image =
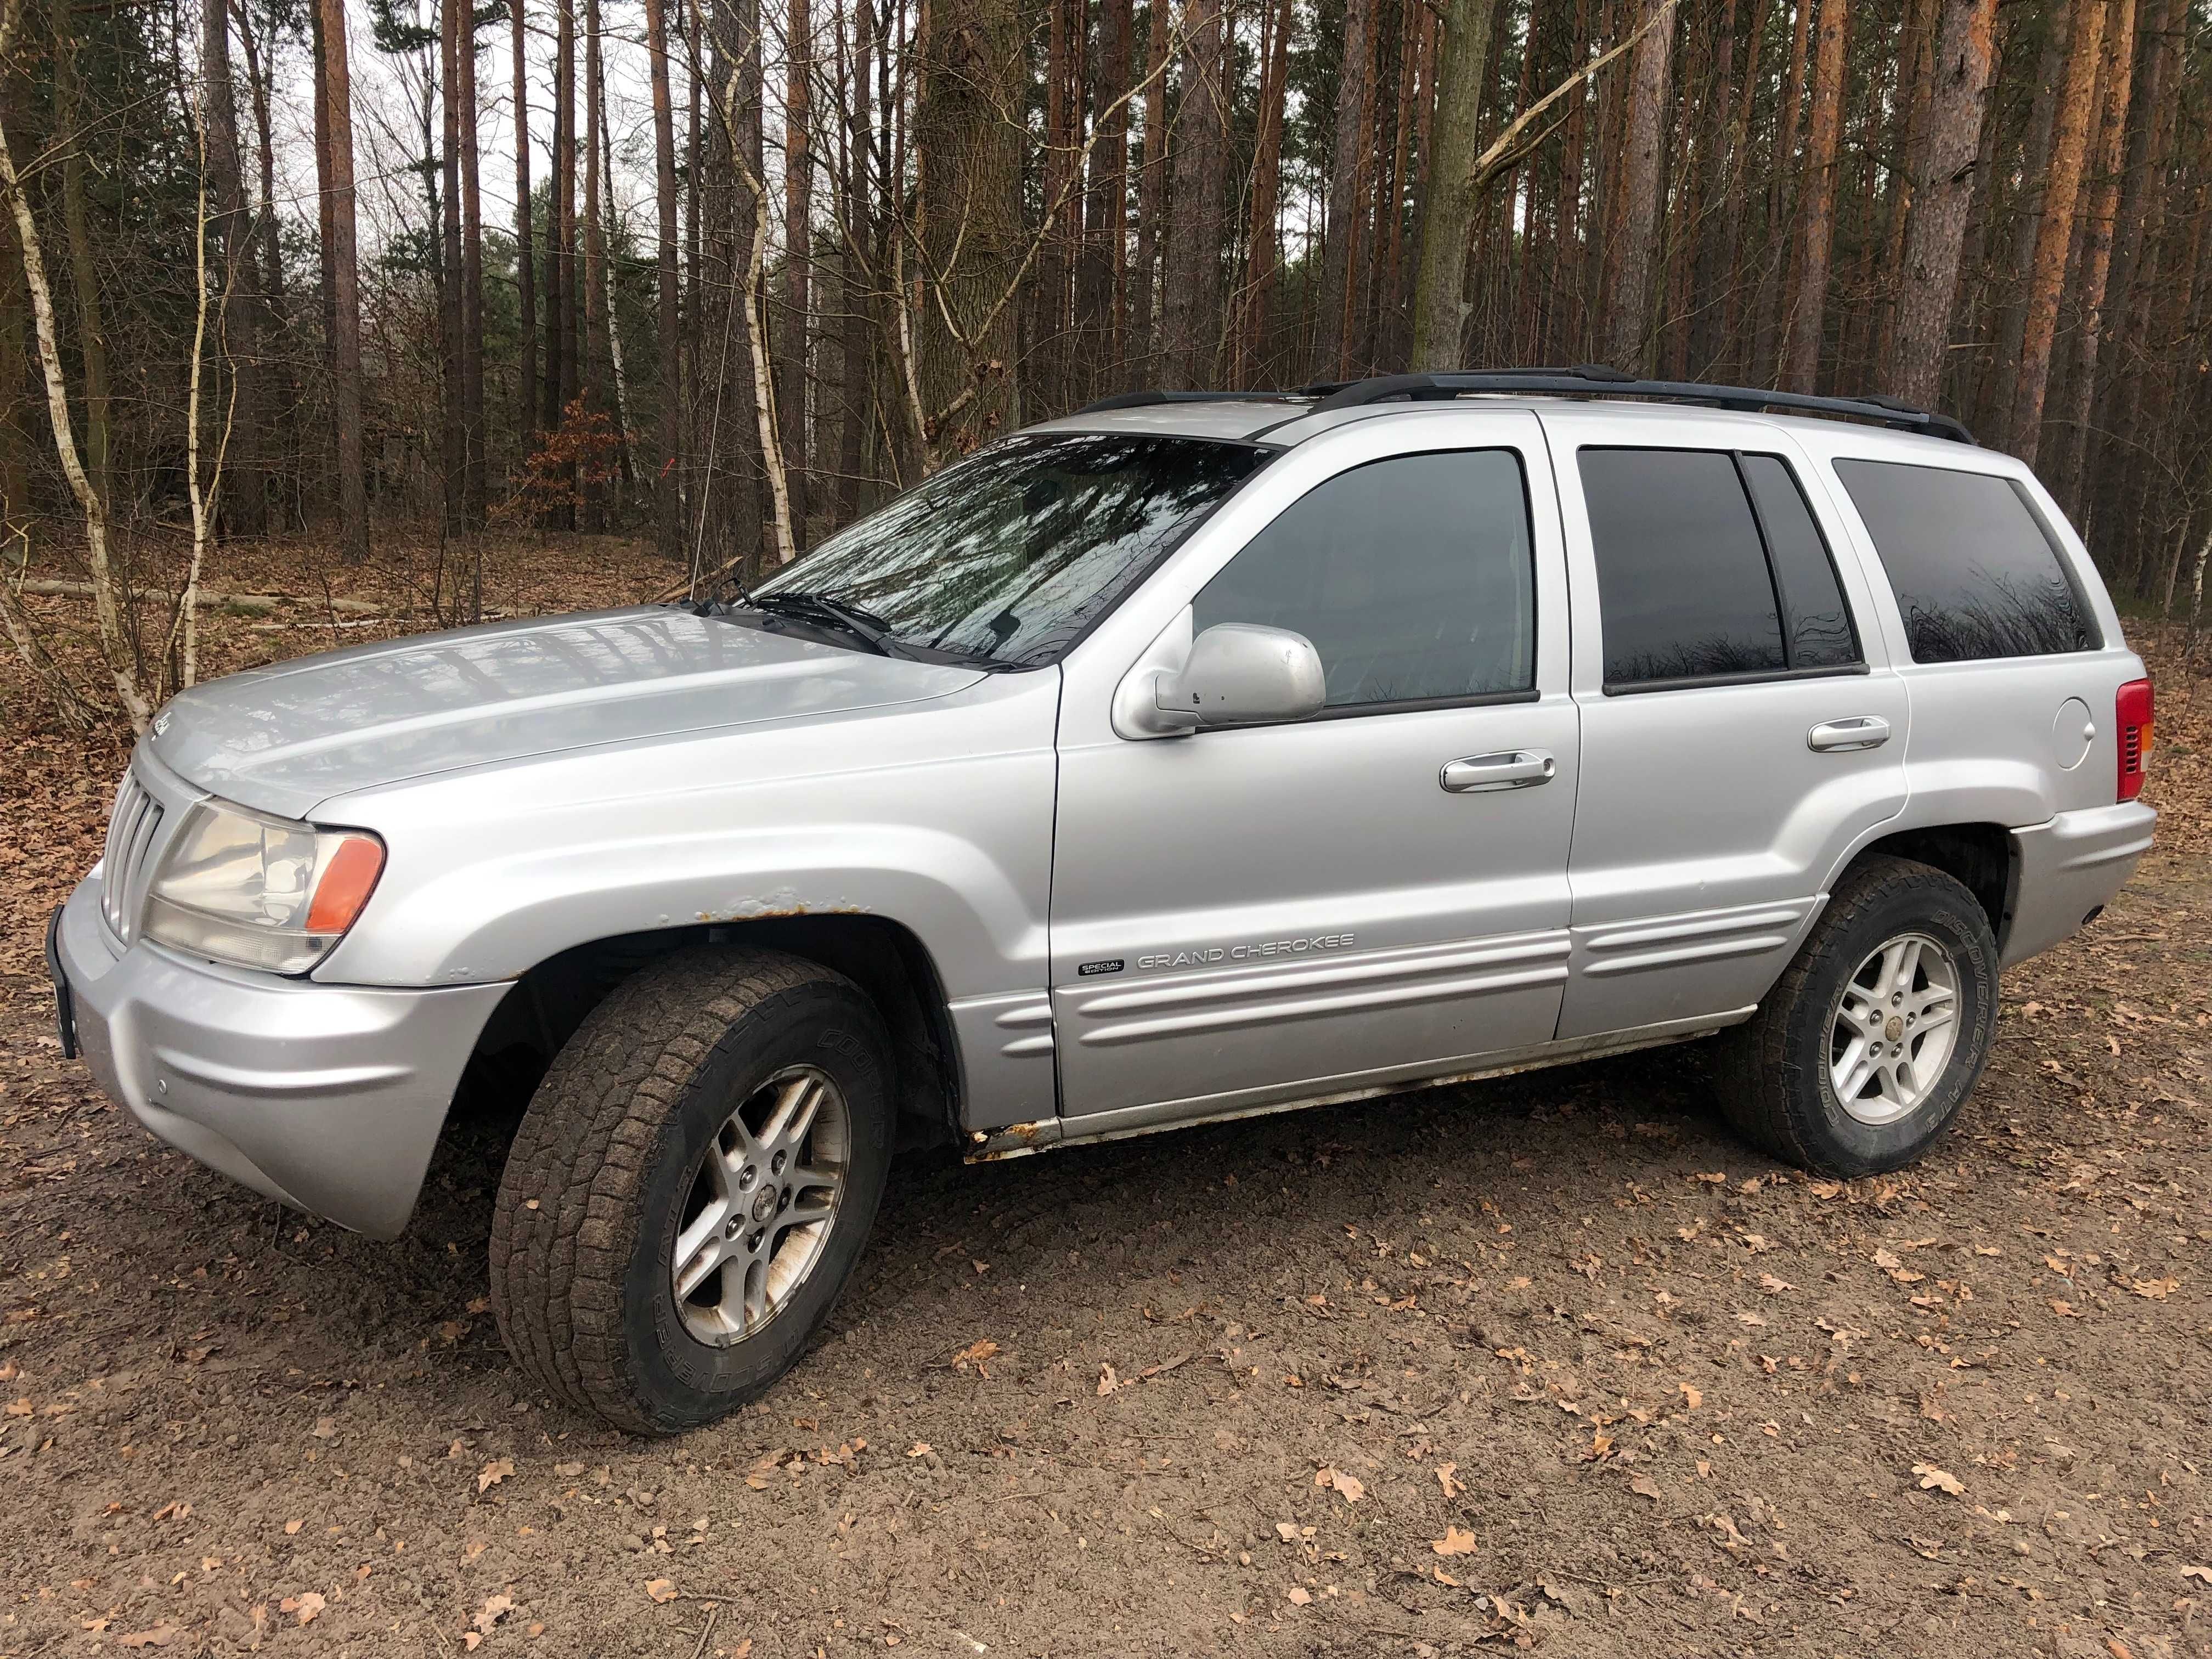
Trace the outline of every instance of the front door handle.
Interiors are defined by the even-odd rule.
[[[1808,735],[1808,748],[1816,752],[1863,750],[1879,747],[1888,740],[1892,729],[1889,722],[1881,716],[1862,716],[1821,723],[1812,727]]]
[[[1553,755],[1543,750],[1519,750],[1458,758],[1445,764],[1440,772],[1440,786],[1449,793],[1471,793],[1522,788],[1548,782],[1557,770]]]

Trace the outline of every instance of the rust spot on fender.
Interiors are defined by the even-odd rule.
[[[779,894],[756,901],[748,901],[729,909],[697,911],[694,919],[699,924],[714,925],[772,919],[785,919],[811,915],[854,915],[868,914],[864,907],[843,902],[812,902]]]

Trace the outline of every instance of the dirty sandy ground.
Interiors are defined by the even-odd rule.
[[[1996,1060],[1955,1134],[1911,1175],[1845,1185],[1808,1179],[1741,1149],[1710,1115],[1696,1048],[977,1168],[933,1153],[902,1161],[871,1251],[820,1346],[757,1409],[675,1443],[639,1443],[521,1394],[486,1310],[483,1249],[506,1125],[477,1115],[448,1134],[410,1237],[379,1246],[265,1204],[151,1142],[58,1055],[27,927],[9,922],[0,975],[0,1656],[94,1652],[823,1656],[897,1649],[924,1655],[1443,1655],[1519,1645],[1566,1655],[2212,1654],[2212,866],[2202,824],[2170,810],[2166,845],[2090,934],[2008,976]],[[0,878],[26,916],[94,857],[116,756],[60,762],[14,746],[39,801],[0,825]]]
[[[902,1164],[869,1256],[819,1348],[758,1408],[674,1443],[634,1443],[519,1393],[482,1300],[500,1127],[481,1120],[448,1139],[410,1237],[383,1247],[276,1210],[154,1145],[58,1057],[35,982],[13,979],[0,1046],[0,1378],[1,1654],[115,1650],[354,1653],[750,1654],[1450,1653],[1516,1640],[1565,1653],[2200,1653],[2211,1651],[2212,1251],[2212,860],[2161,856],[2091,935],[2009,978],[1996,1058],[1960,1132],[1913,1175],[1843,1186],[1802,1178],[1733,1145],[1706,1111],[1695,1049],[976,1169],[932,1154]]]

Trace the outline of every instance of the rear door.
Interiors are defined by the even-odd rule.
[[[1064,1112],[1160,1122],[1446,1073],[1481,1055],[1548,1042],[1568,972],[1566,857],[1577,775],[1577,713],[1566,690],[1566,607],[1556,509],[1540,428],[1525,411],[1447,410],[1366,423],[1312,440],[1260,477],[1189,547],[1070,660],[1062,706],[1052,919],[1053,1005]],[[1288,628],[1313,640],[1327,675],[1328,708],[1310,720],[1143,741],[1115,734],[1109,713],[1116,686],[1164,643],[1177,662],[1193,631],[1230,622]]]
[[[1852,842],[1903,808],[1908,698],[1873,626],[1866,579],[1835,531],[1827,497],[1782,428],[1765,422],[1595,410],[1545,415],[1558,463],[1575,612],[1574,698],[1581,710],[1583,768],[1571,856],[1573,967],[1559,1034],[1568,1038],[1742,1012],[1761,999],[1823,902],[1822,884]]]

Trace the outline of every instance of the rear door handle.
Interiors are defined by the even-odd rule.
[[[1881,716],[1863,716],[1821,723],[1812,727],[1808,735],[1808,748],[1816,752],[1861,750],[1877,748],[1887,741],[1893,730],[1889,722]]]
[[[1444,764],[1440,774],[1440,787],[1448,793],[1471,793],[1523,788],[1548,782],[1557,771],[1554,756],[1543,750],[1519,750],[1459,758]]]

